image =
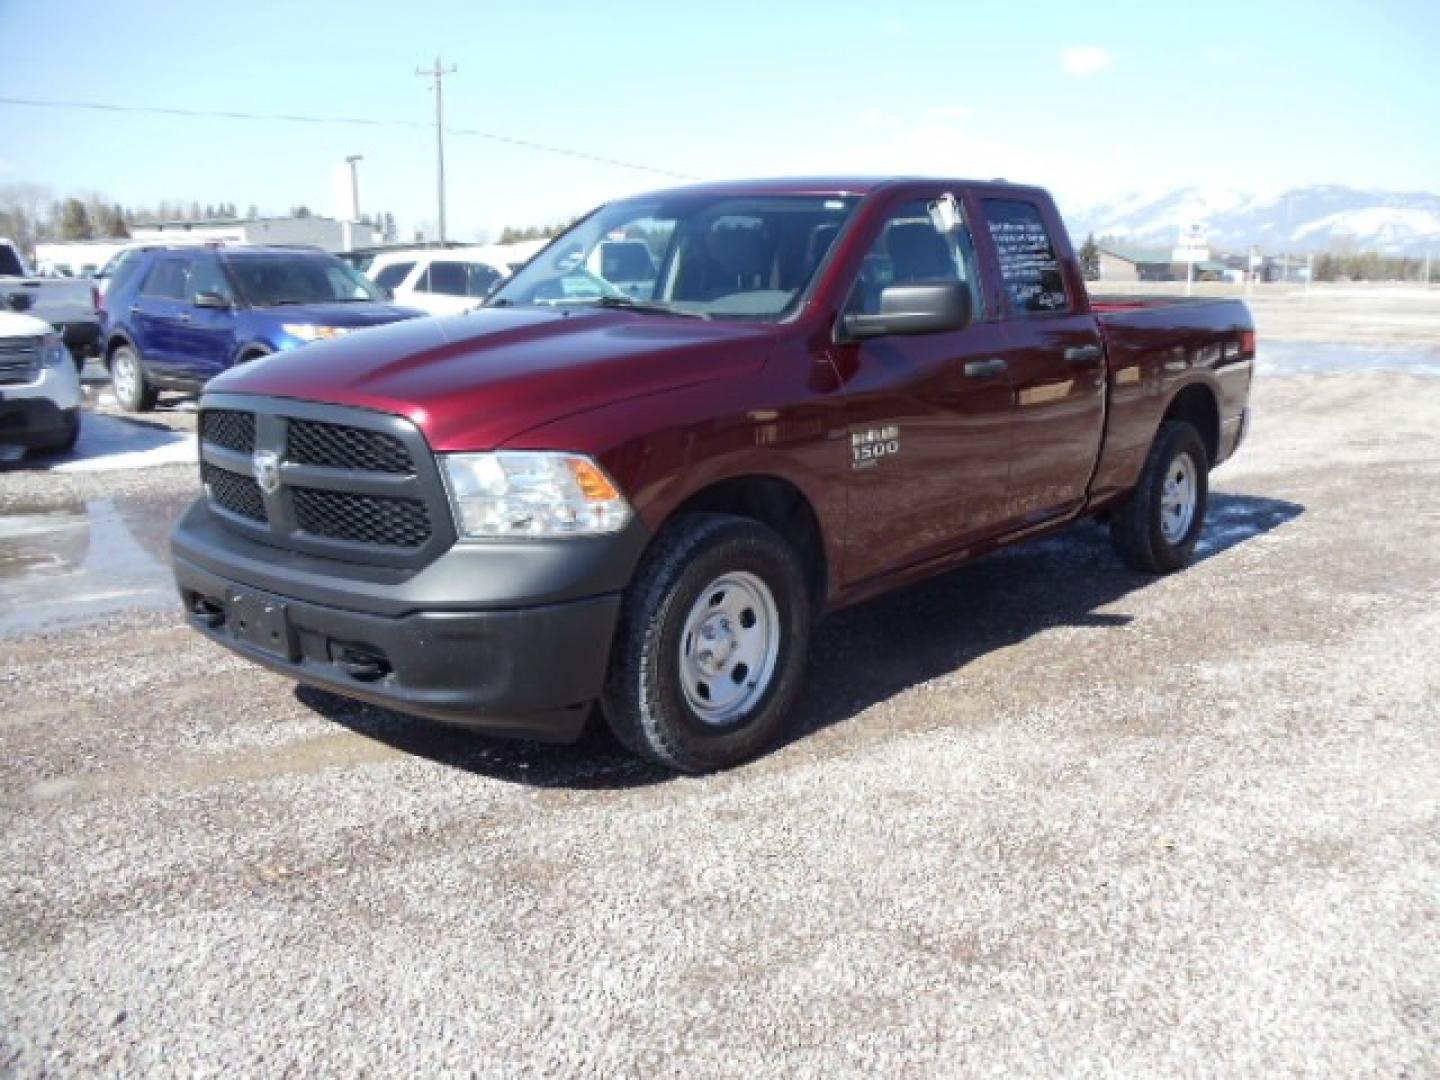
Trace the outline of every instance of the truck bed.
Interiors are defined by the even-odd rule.
[[[1103,450],[1091,490],[1092,500],[1101,501],[1133,486],[1165,408],[1188,384],[1207,386],[1218,402],[1217,437],[1209,448],[1214,465],[1228,457],[1238,440],[1252,372],[1255,344],[1254,325],[1248,308],[1241,300],[1209,297],[1124,297],[1092,299],[1091,306],[1105,344],[1110,395]]]

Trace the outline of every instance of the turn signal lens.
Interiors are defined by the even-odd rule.
[[[566,461],[584,498],[590,503],[603,503],[621,499],[620,493],[606,475],[588,458],[570,457]]]

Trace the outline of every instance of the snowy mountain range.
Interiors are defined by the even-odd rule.
[[[1428,249],[1440,252],[1440,194],[1391,192],[1332,185],[1311,185],[1273,194],[1258,195],[1227,188],[1187,187],[1163,193],[1133,194],[1108,203],[1062,206],[1062,211],[1077,246],[1088,235],[1121,239],[1133,244],[1166,249],[1174,247],[1181,229],[1198,226],[1212,250],[1239,253],[1256,244],[1266,253],[1350,250],[1374,250],[1392,254],[1420,255]]]

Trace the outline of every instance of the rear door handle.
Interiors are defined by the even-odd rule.
[[[192,316],[187,312],[181,312],[176,316],[176,320],[181,323],[190,323],[192,320]]]
[[[1004,359],[996,357],[982,360],[969,361],[964,364],[963,371],[965,376],[971,378],[984,378],[1002,375],[1007,371],[1008,365]]]
[[[1087,365],[1100,359],[1102,355],[1101,347],[1097,345],[1071,346],[1065,350],[1065,358],[1068,362],[1078,365]]]

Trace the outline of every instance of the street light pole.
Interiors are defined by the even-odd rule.
[[[443,243],[447,240],[444,164],[443,122],[443,79],[445,75],[454,73],[458,70],[454,64],[447,68],[443,68],[438,55],[431,69],[416,69],[416,75],[433,77],[436,109],[437,185],[439,240]]]
[[[345,160],[349,166],[350,172],[352,201],[351,208],[353,218],[358,222],[360,218],[360,205],[358,191],[358,172],[357,163],[363,160],[363,155],[347,155]]]

